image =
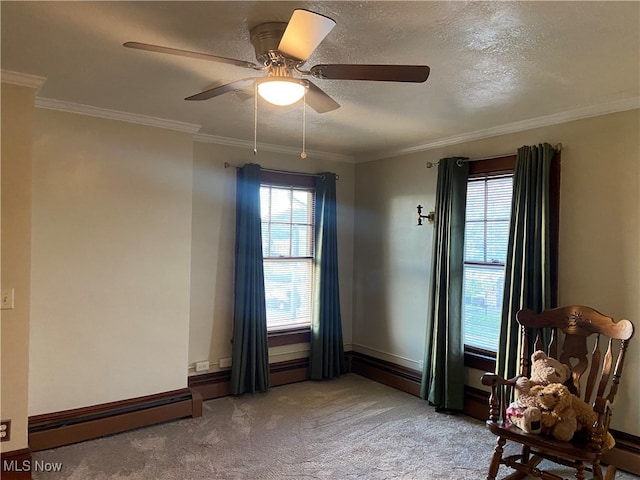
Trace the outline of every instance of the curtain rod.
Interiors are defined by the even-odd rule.
[[[315,177],[322,177],[322,174],[317,174],[297,172],[281,170],[271,169],[266,169],[261,167],[260,170],[266,172],[277,173],[282,174],[295,175]],[[228,162],[224,162],[224,168],[231,168],[229,167],[238,168],[242,168],[244,165],[233,164]],[[336,174],[336,180],[340,179],[338,174]]]
[[[456,165],[460,166],[464,163],[487,160],[504,157],[516,155],[513,153],[506,153],[508,154],[494,155],[485,157],[469,159],[461,159],[457,160]],[[427,168],[438,167],[439,161],[437,162],[427,162],[426,165]],[[562,151],[562,143],[558,143],[554,148],[558,151]]]

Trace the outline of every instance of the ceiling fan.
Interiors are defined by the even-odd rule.
[[[339,80],[357,80],[422,83],[426,81],[430,72],[429,66],[423,65],[317,64],[308,70],[303,70],[302,66],[335,25],[335,21],[328,17],[308,10],[295,9],[288,23],[280,22],[264,23],[256,26],[250,30],[250,37],[259,65],[246,61],[208,54],[136,42],[125,42],[124,47],[224,63],[267,73],[265,77],[249,77],[209,89],[188,97],[184,100],[191,101],[206,100],[226,93],[243,89],[255,84],[260,96],[266,100],[277,105],[291,105],[306,95],[305,100],[317,113],[325,113],[336,109],[341,106],[314,83],[298,76],[311,76],[318,79]]]

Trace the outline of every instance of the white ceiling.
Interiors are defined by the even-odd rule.
[[[428,64],[432,75],[424,84],[326,80],[313,80],[343,107],[323,115],[306,108],[307,150],[366,159],[500,133],[537,125],[638,107],[640,95],[640,2],[356,2],[240,1],[152,2],[61,2],[1,1],[1,69],[46,77],[38,95],[41,104],[88,106],[198,125],[200,134],[222,141],[253,143],[253,102],[247,92],[229,94],[202,102],[184,102],[185,97],[211,87],[257,74],[239,67],[123,48],[124,41],[136,41],[204,52],[256,62],[248,30],[259,23],[288,20],[294,8],[305,8],[331,17],[338,23],[308,61],[306,67],[321,63],[379,63]],[[278,109],[260,103],[258,122],[258,141],[299,150],[301,144],[302,105]]]

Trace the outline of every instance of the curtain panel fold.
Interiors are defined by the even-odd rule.
[[[462,410],[464,405],[463,381],[464,375],[464,350],[462,338],[462,296],[465,216],[467,181],[469,166],[467,162],[457,165],[459,157],[441,159],[438,164],[438,175],[437,179],[431,281],[429,296],[429,304],[423,373],[421,385],[421,397],[442,410]]]
[[[238,170],[237,178],[236,205],[235,277],[234,290],[234,319],[232,351],[232,363],[230,387],[231,394],[236,395],[249,392],[266,391],[269,387],[269,372],[267,331],[261,226],[260,191],[260,166],[256,164],[247,164]]]
[[[311,329],[310,354],[310,378],[316,380],[336,378],[346,371],[344,354],[339,289],[337,235],[336,200],[336,175],[332,173],[322,173],[316,179],[315,226],[315,277],[314,308]]]
[[[526,307],[538,312],[551,307],[551,299],[556,297],[552,292],[552,281],[551,276],[552,254],[550,240],[550,181],[551,163],[556,152],[550,144],[545,143],[535,146],[524,146],[518,149],[513,184],[513,193],[507,255],[505,270],[505,282],[499,343],[496,361],[496,373],[506,378],[512,378],[519,371],[520,357],[522,349],[520,330],[516,318],[517,311]],[[530,344],[528,352],[533,351]]]

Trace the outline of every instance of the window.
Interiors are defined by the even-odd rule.
[[[515,169],[516,155],[511,155],[471,162],[469,166],[468,197],[474,192],[481,196],[467,200],[467,229],[465,229],[465,262],[463,274],[463,331],[465,366],[491,372],[495,367],[495,357],[498,341],[500,316],[504,279],[504,267],[508,231],[503,222],[500,227],[501,218],[510,218],[511,187],[508,188],[509,201],[499,196],[506,193],[499,186],[500,182],[512,181],[512,176]],[[551,304],[557,304],[559,215],[560,167],[560,155],[558,152],[551,163],[549,199],[550,234]],[[500,247],[499,243],[503,237],[505,247]],[[503,277],[502,282],[495,279],[499,274]],[[500,305],[491,305],[495,301],[499,301]],[[479,202],[478,206],[473,206],[473,202]]]
[[[463,339],[465,345],[493,352],[497,350],[502,307],[506,253],[507,252],[513,179],[513,174],[492,175],[484,174],[469,179],[467,187],[467,199],[465,217],[465,233],[463,279]]]
[[[314,239],[314,202],[315,196],[313,187],[284,186],[263,183],[260,190],[266,307],[268,332],[309,326],[311,322],[312,306]]]

